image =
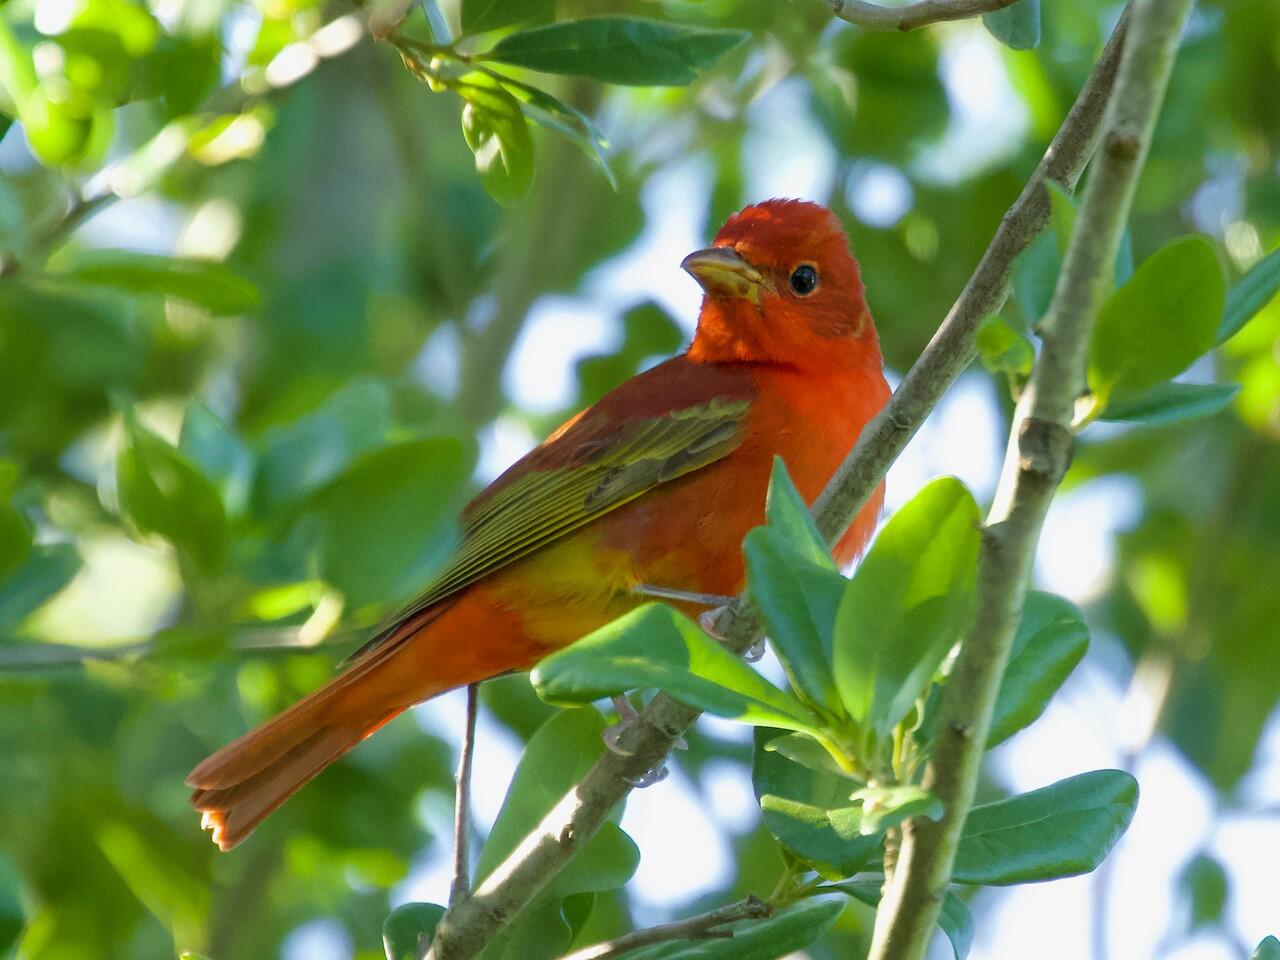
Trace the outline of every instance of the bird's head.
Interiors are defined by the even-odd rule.
[[[848,240],[838,219],[826,207],[805,201],[776,199],[746,207],[729,218],[710,247],[686,256],[681,266],[697,280],[705,292],[696,335],[688,353],[691,360],[707,362],[755,362],[799,366],[843,366],[865,360],[879,361],[879,345],[866,302],[857,263],[849,252]]]

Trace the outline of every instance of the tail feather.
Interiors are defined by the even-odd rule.
[[[212,839],[223,851],[235,847],[268,815],[334,761],[412,704],[436,691],[422,690],[409,697],[391,695],[387,688],[393,672],[387,670],[389,656],[374,656],[356,665],[324,687],[261,726],[223,747],[192,770],[185,782],[195,788],[190,801],[202,815],[202,828],[212,830]]]

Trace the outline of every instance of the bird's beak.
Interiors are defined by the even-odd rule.
[[[690,254],[681,262],[681,267],[697,281],[707,294],[745,298],[759,305],[762,287],[766,286],[766,277],[730,247],[710,247]]]

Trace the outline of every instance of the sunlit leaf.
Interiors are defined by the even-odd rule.
[[[1219,344],[1232,337],[1250,321],[1280,290],[1280,247],[1260,260],[1234,284],[1227,293],[1221,322],[1214,341]]]
[[[781,730],[756,729],[752,779],[766,829],[790,852],[828,879],[843,879],[857,872],[877,853],[881,842],[880,837],[864,835],[861,829],[861,807],[850,799],[858,784],[845,776],[823,771],[798,763],[770,746],[786,735]]]
[[[500,203],[509,205],[517,202],[527,195],[532,184],[534,167],[533,147],[526,120],[517,100],[491,76],[476,71],[463,79],[455,89],[467,101],[461,114],[464,138],[474,155],[477,173],[489,194]]]
[[[1205,238],[1192,236],[1173,241],[1151,255],[1138,268],[1131,280],[1109,297],[1099,313],[1089,355],[1089,387],[1104,405],[1115,399],[1135,395],[1177,375],[1211,347],[1223,313],[1224,293],[1223,275],[1214,250]]]
[[[927,486],[896,512],[880,532],[844,593],[836,619],[834,661],[836,682],[851,717],[883,738],[908,712],[926,688],[939,664],[967,627],[971,615],[980,539],[978,507],[964,485],[954,478],[940,478]]]
[[[1195,384],[1166,382],[1141,393],[1114,401],[1105,406],[1097,419],[1108,421],[1140,423],[1151,426],[1179,423],[1211,416],[1227,408],[1241,389],[1240,384]]]
[[[749,36],[744,31],[713,29],[629,17],[600,17],[552,24],[508,35],[485,54],[486,58],[542,72],[585,76],[610,83],[626,85],[684,86]]]
[[[770,725],[795,730],[812,729],[817,721],[811,711],[787,692],[779,690],[695,624],[671,608],[657,604],[646,604],[588,635],[571,646],[542,660],[530,677],[539,694],[549,702],[561,704],[590,703],[602,697],[634,689],[658,688],[692,707],[741,722]]]
[[[1062,780],[1047,787],[974,808],[968,816],[956,856],[952,879],[959,884],[1009,885],[1068,877],[1090,872],[1098,866],[1127,829],[1138,803],[1138,784],[1130,774],[1115,770],[1099,770]]]

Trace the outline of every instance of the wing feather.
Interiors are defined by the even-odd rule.
[[[549,442],[570,451],[563,464],[525,471],[482,495],[463,513],[460,544],[449,564],[422,594],[397,613],[371,641],[354,654],[351,660],[370,652],[396,633],[405,622],[493,572],[540,549],[653,488],[719,460],[739,446],[750,403],[745,397],[716,397],[649,417],[613,424],[585,417]],[[546,445],[534,453],[547,453]]]

